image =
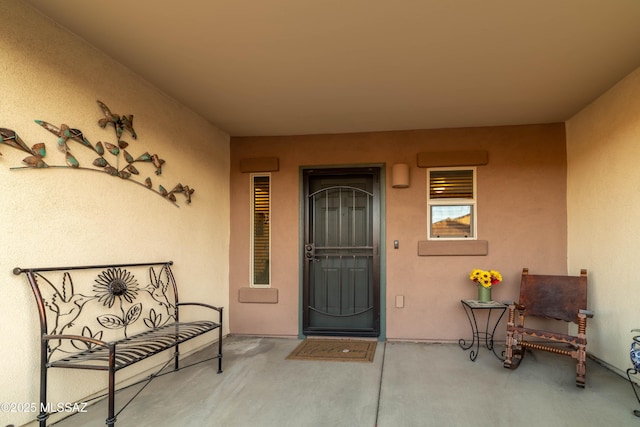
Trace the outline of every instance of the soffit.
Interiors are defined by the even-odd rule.
[[[25,0],[27,3],[143,77],[158,88],[233,136],[313,134],[564,122],[640,65],[640,2],[636,0],[565,0],[561,1],[465,0],[444,1],[426,0],[267,0],[165,0],[110,0],[106,2],[79,0]]]

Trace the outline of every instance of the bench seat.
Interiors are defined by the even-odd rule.
[[[48,367],[53,367],[100,370],[109,370],[109,360],[110,350],[109,345],[115,345],[115,371],[119,370],[205,333],[219,328],[221,324],[211,321],[186,322],[173,323],[137,334],[133,336],[112,342],[70,355],[47,364]]]

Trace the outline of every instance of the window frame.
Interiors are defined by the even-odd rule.
[[[251,288],[271,288],[271,243],[272,239],[271,226],[271,210],[272,184],[271,173],[250,173],[250,190],[249,194],[250,200],[250,228],[249,226],[250,239],[249,280]],[[256,251],[256,225],[256,200],[255,196],[256,186],[256,178],[266,178],[268,179],[268,194],[267,198],[268,202],[266,217],[266,223],[268,227],[267,251],[268,255],[267,260],[268,266],[267,279],[267,283],[256,283],[255,269]]]
[[[426,205],[427,211],[427,240],[434,241],[465,241],[478,239],[477,220],[477,201],[478,197],[477,190],[477,168],[472,166],[467,167],[463,166],[458,166],[454,167],[435,167],[427,168],[426,173],[426,195],[427,201]],[[451,236],[441,237],[433,235],[432,218],[432,207],[437,206],[471,206],[470,235],[461,237]],[[431,171],[472,171],[472,198],[457,198],[435,199],[431,198]]]

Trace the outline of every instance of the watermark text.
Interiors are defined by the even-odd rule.
[[[44,403],[24,402],[0,402],[0,413],[37,413],[42,412],[53,413],[57,412],[72,413],[80,412],[81,413],[87,412],[87,402],[78,402],[74,403],[68,402],[59,402],[55,403],[51,402]]]

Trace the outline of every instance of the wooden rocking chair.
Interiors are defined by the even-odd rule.
[[[586,362],[586,317],[593,317],[593,312],[586,310],[587,300],[587,272],[584,268],[578,276],[528,275],[528,269],[524,268],[522,273],[519,302],[510,304],[508,308],[508,316],[504,368],[516,369],[521,361],[527,348],[547,351],[558,354],[569,356],[577,360],[576,377],[576,387],[585,388]],[[525,317],[532,316],[577,323],[578,327],[577,336],[543,330],[533,329],[525,327]],[[569,349],[562,348],[557,344],[567,344]]]

